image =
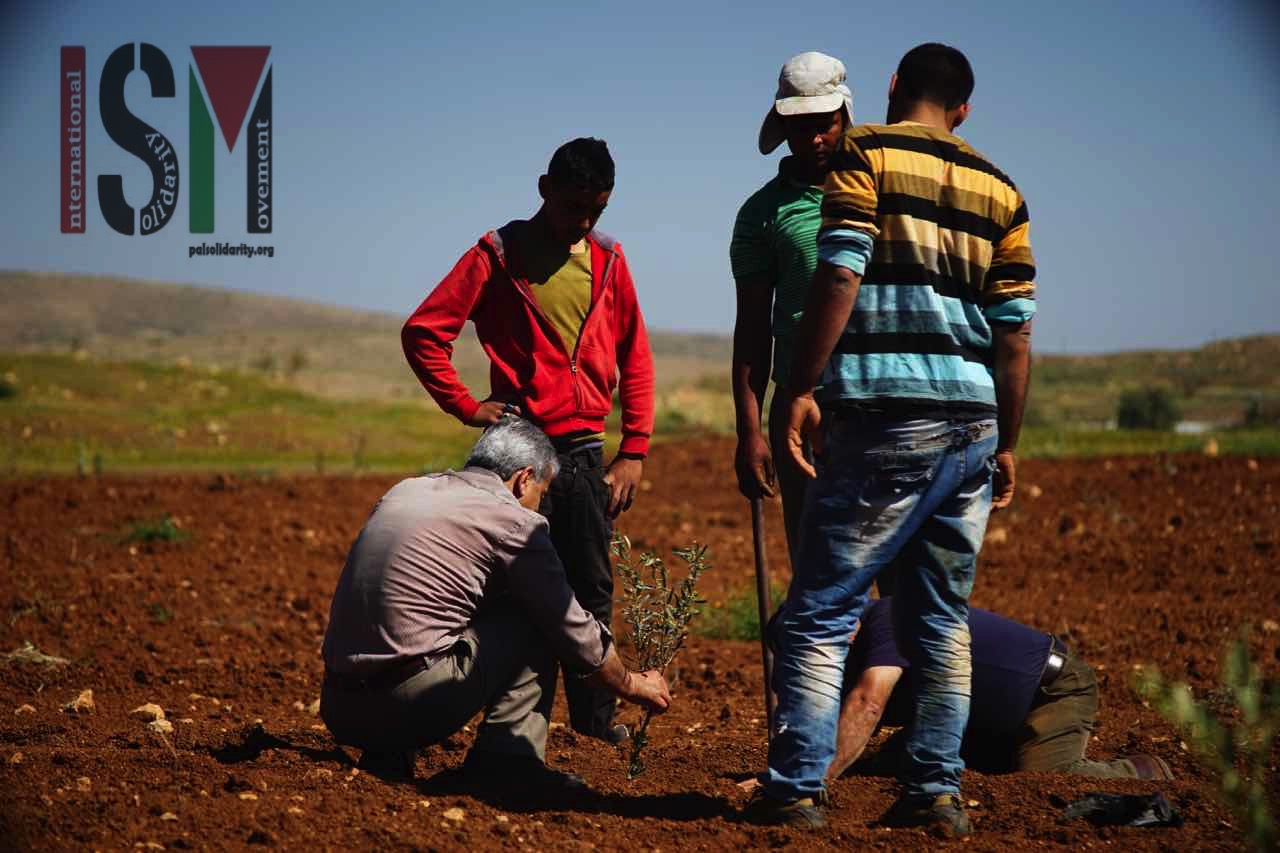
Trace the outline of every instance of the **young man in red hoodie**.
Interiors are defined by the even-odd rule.
[[[543,204],[530,220],[516,220],[483,236],[416,310],[402,329],[402,345],[411,367],[440,407],[469,425],[482,428],[509,414],[523,415],[541,427],[554,442],[561,467],[540,508],[549,519],[551,536],[578,602],[607,627],[612,615],[613,581],[609,550],[613,519],[630,507],[638,486],[654,420],[654,373],[650,349],[631,274],[618,242],[593,228],[609,202],[614,183],[614,163],[603,140],[579,137],[559,147],[537,185]],[[614,695],[567,676],[565,684],[572,727],[578,732],[615,743],[627,738],[626,727],[614,724]],[[452,343],[470,319],[490,361],[490,395],[481,402],[463,385],[451,363]],[[603,464],[604,419],[610,413],[615,386],[622,406],[620,451],[606,469]]]

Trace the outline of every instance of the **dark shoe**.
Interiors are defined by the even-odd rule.
[[[742,814],[743,819],[752,824],[768,826],[788,826],[805,829],[821,829],[827,825],[825,807],[829,801],[825,792],[815,797],[808,797],[787,801],[771,798],[761,791],[748,803]]]
[[[1121,795],[1098,792],[1090,792],[1081,799],[1071,803],[1060,814],[1058,822],[1062,823],[1082,816],[1096,826],[1182,826],[1183,817],[1168,801],[1163,794],[1158,792],[1151,795]]]
[[[385,752],[365,750],[356,766],[362,771],[388,782],[404,782],[413,781],[416,755],[415,751],[395,752]]]
[[[576,774],[554,770],[535,758],[482,751],[478,752],[473,749],[464,761],[462,768],[464,777],[468,783],[480,787],[500,789],[519,789],[545,795],[584,793],[590,790],[584,779]]]
[[[1162,759],[1156,756],[1147,754],[1140,754],[1127,757],[1137,772],[1137,778],[1145,780],[1171,781],[1174,777],[1169,765]]]
[[[901,796],[879,820],[882,825],[893,827],[924,827],[934,834],[948,838],[963,836],[970,834],[970,822],[958,794],[945,794],[934,798]]]

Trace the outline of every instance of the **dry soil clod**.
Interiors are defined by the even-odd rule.
[[[150,722],[165,720],[165,713],[162,707],[153,703],[146,703],[131,710],[129,715]]]
[[[85,689],[75,698],[63,706],[63,711],[68,713],[79,714],[91,714],[97,711],[92,689]]]

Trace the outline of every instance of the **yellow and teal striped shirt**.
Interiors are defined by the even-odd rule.
[[[892,125],[858,125],[843,135],[824,189],[818,257],[863,275],[854,310],[821,378],[822,400],[890,400],[936,410],[995,411],[992,323],[1023,323],[1035,313],[1035,267],[1028,236],[1029,222],[1025,201],[1007,176],[957,136],[932,127],[903,121]]]

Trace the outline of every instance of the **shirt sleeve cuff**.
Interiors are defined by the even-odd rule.
[[[453,414],[464,424],[468,426],[481,404],[481,401],[468,394],[455,402],[453,406]]]
[[[619,449],[618,455],[625,458],[644,459],[647,455],[650,440],[648,435],[629,434],[623,436]]]
[[[835,229],[821,232],[818,237],[818,257],[822,261],[849,269],[858,275],[862,275],[870,258],[874,242],[873,238],[864,232],[852,229]]]
[[[988,321],[1015,324],[1023,324],[1032,318],[1036,312],[1035,300],[1030,298],[1015,298],[984,308],[984,314]]]
[[[588,678],[600,670],[608,656],[609,650],[614,647],[615,643],[611,630],[602,623],[597,623],[600,630],[598,657],[593,649],[589,657],[584,657],[580,663],[574,670],[574,674],[580,678]]]

